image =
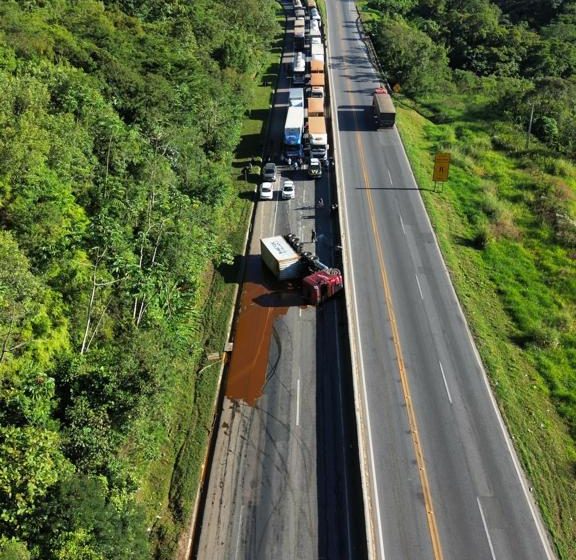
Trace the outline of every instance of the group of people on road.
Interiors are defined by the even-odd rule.
[[[287,163],[290,168],[294,170],[297,170],[301,168],[303,164],[303,159],[301,158],[296,159],[292,160],[292,159],[293,158],[289,157],[287,159]]]

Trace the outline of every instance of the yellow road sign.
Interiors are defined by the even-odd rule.
[[[433,177],[433,182],[443,182],[448,180],[450,160],[450,153],[436,153],[434,166]]]

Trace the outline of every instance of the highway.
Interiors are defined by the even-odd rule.
[[[191,557],[210,560],[265,559],[362,558],[367,555],[348,349],[343,298],[329,301],[319,308],[304,305],[299,295],[275,285],[261,268],[259,238],[294,232],[305,242],[305,250],[317,253],[323,262],[331,264],[334,253],[334,215],[329,211],[330,191],[329,173],[316,182],[307,178],[305,172],[281,168],[281,175],[296,180],[296,198],[288,201],[279,200],[280,178],[277,182],[274,200],[257,202],[250,247],[245,257],[246,269],[240,307],[233,336],[234,348],[228,370],[226,392],[218,422],[214,456],[207,478],[204,505]],[[283,66],[292,60],[292,39],[293,17],[289,17],[282,71],[275,98],[269,134],[272,160],[279,162],[282,133],[288,101],[289,83]],[[325,209],[316,209],[315,203],[321,196],[327,203]],[[311,243],[312,228],[317,233],[316,241]]]
[[[329,33],[328,54],[333,109],[339,132],[334,148],[339,176],[340,208],[346,264],[347,296],[361,446],[361,458],[371,558],[399,560],[451,559],[458,560],[541,560],[555,558],[497,408],[443,261],[396,129],[375,131],[370,118],[371,93],[379,84],[359,31],[356,8],[351,0],[327,0]]]

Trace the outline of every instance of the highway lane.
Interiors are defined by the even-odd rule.
[[[266,379],[261,396],[252,406],[241,400],[224,399],[211,470],[207,482],[206,501],[192,557],[214,560],[223,559],[361,558],[365,556],[365,540],[356,446],[351,384],[345,339],[346,323],[341,299],[328,302],[319,309],[301,305],[298,298],[274,288],[243,303],[247,306],[260,306],[272,324],[266,364]],[[334,247],[332,218],[328,209],[316,210],[315,201],[320,197],[330,201],[328,176],[317,182],[305,178],[305,173],[282,169],[282,174],[296,181],[296,199],[282,202],[277,191],[274,201],[258,201],[253,227],[252,239],[248,253],[246,283],[261,286],[271,280],[262,276],[259,256],[259,238],[295,231],[305,242],[305,249],[317,253],[324,262],[331,263]],[[280,141],[287,106],[289,82],[283,72],[276,95],[269,137],[274,140],[273,159],[278,160]],[[282,62],[291,60],[290,38]],[[312,227],[317,233],[316,243],[311,242]],[[254,327],[256,338],[260,331]]]
[[[328,0],[329,61],[335,113],[340,131],[336,157],[340,158],[343,228],[355,293],[348,287],[359,375],[358,393],[365,410],[361,420],[366,446],[365,455],[368,510],[372,523],[373,558],[542,559],[554,557],[504,429],[447,273],[396,130],[374,131],[370,119],[371,92],[379,84],[358,31],[354,3],[347,0]]]

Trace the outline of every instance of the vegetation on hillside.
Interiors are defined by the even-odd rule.
[[[83,0],[9,0],[0,4],[0,558],[85,559],[146,558],[152,530],[154,505],[137,503],[136,494],[152,484],[145,465],[161,462],[163,446],[173,437],[172,404],[184,390],[192,405],[201,379],[195,379],[194,368],[203,350],[207,324],[203,310],[210,269],[230,257],[228,209],[238,194],[230,177],[231,156],[239,140],[242,120],[277,24],[272,0],[246,0],[241,9],[231,0]],[[171,515],[183,515],[177,504]]]
[[[434,152],[444,150],[452,152],[451,175],[440,196],[423,193],[457,289],[466,309],[495,390],[561,558],[576,557],[576,479],[576,249],[576,107],[573,102],[576,91],[576,4],[569,2],[520,2],[480,0],[371,0],[364,5],[363,15],[389,84],[407,96],[398,96],[400,130],[421,186],[429,186]],[[526,135],[533,110],[531,136]],[[421,115],[406,110],[414,107]]]

